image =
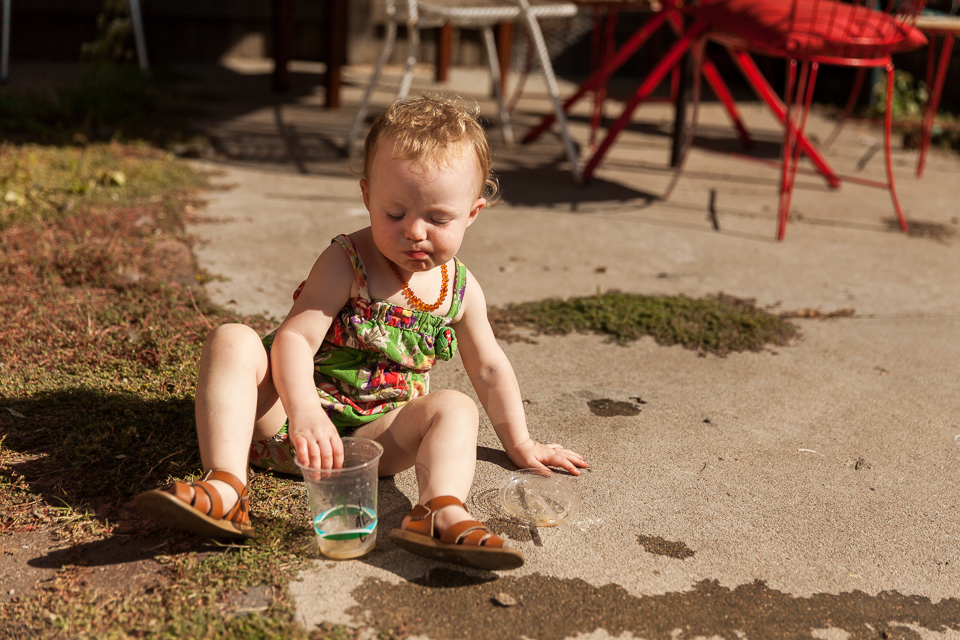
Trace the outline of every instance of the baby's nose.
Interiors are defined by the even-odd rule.
[[[405,229],[407,238],[414,240],[419,240],[425,238],[426,232],[426,225],[424,221],[416,218],[414,218],[406,225]]]

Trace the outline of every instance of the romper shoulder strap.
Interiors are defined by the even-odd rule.
[[[372,300],[370,299],[367,283],[367,277],[362,259],[356,247],[351,239],[346,234],[340,234],[334,238],[331,242],[337,242],[343,247],[349,258],[357,280],[360,297],[368,301]]]
[[[451,319],[455,319],[462,304],[464,294],[466,285],[467,273],[465,265],[455,256],[454,258],[455,266],[455,276],[453,286],[454,290],[451,302],[451,307],[446,317]]]

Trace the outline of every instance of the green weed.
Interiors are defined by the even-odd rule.
[[[893,93],[891,107],[894,129],[903,134],[904,147],[913,148],[918,147],[921,128],[929,92],[925,82],[921,80],[916,80],[908,71],[898,70],[894,73]],[[960,150],[960,118],[954,113],[941,112],[937,114],[930,133],[930,144],[936,147]],[[872,101],[865,111],[868,118],[880,119],[885,116],[886,106],[887,74],[880,74],[876,83],[872,88]]]
[[[491,319],[501,334],[508,333],[510,325],[527,327],[549,334],[591,331],[602,333],[621,344],[649,335],[662,345],[680,345],[686,348],[721,355],[734,351],[760,351],[766,344],[783,345],[796,335],[796,327],[783,318],[755,307],[751,302],[724,295],[699,299],[682,296],[649,296],[616,292],[596,296],[515,304],[491,311]]]

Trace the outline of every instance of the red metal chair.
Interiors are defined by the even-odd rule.
[[[888,77],[885,115],[885,136],[886,182],[857,179],[858,183],[889,189],[901,229],[908,229],[896,192],[891,157],[891,109],[894,67],[890,54],[923,46],[927,40],[913,25],[926,0],[852,0],[845,2],[834,0],[714,0],[700,5],[694,13],[694,23],[703,26],[694,53],[695,66],[703,58],[702,51],[706,40],[718,41],[733,51],[740,63],[749,58],[749,52],[788,60],[787,83],[784,100],[787,108],[782,156],[777,238],[784,239],[804,137],[804,133],[819,65],[833,65],[860,68],[883,67]],[[741,68],[754,87],[767,84],[757,68],[741,64]],[[685,155],[691,146],[697,111],[694,105],[694,123],[690,128],[685,149]],[[694,97],[699,96],[699,73],[694,72]]]
[[[590,148],[595,149],[594,137],[599,121],[599,105],[605,96],[605,86],[611,76],[661,28],[668,26],[676,32],[679,40],[669,49],[641,83],[620,119],[612,126],[585,169],[584,178],[588,180],[599,162],[641,102],[648,100],[668,74],[677,70],[677,64],[694,40],[691,33],[684,33],[683,24],[684,0],[636,0],[632,2],[605,2],[601,0],[581,0],[581,4],[590,5],[594,8],[616,9],[618,5],[647,9],[653,14],[628,40],[618,47],[614,45],[612,32],[606,33],[606,44],[611,48],[601,58],[601,64],[577,90],[562,103],[564,114],[589,93],[594,93],[595,98],[591,124]],[[705,60],[702,69],[705,78],[721,101],[744,146],[751,147],[753,142],[741,119],[732,95],[715,67],[709,60]],[[549,113],[523,137],[523,144],[533,142],[553,124],[556,116]],[[671,96],[675,95],[677,87],[672,87]],[[677,76],[674,72],[674,85]]]
[[[642,103],[650,99],[653,92],[666,75],[675,69],[689,51],[705,38],[712,24],[703,18],[701,12],[707,5],[722,4],[727,0],[706,0],[685,3],[681,0],[666,0],[662,5],[662,10],[651,19],[624,44],[613,58],[581,85],[579,90],[564,102],[565,110],[589,91],[595,89],[662,25],[668,23],[677,33],[678,39],[661,57],[659,61],[648,73],[626,104],[620,116],[609,128],[604,138],[586,164],[583,173],[585,180],[590,180],[619,135],[630,122],[633,114]],[[786,117],[788,110],[774,89],[766,83],[749,54],[737,52],[733,57],[747,78],[754,78],[753,87],[758,96],[766,103],[776,117],[787,127],[791,126]],[[738,130],[744,146],[749,147],[751,140],[739,117],[732,96],[725,86],[719,73],[706,56],[701,56],[701,71],[696,74],[698,82],[701,76],[708,81]],[[796,136],[800,147],[813,163],[831,188],[840,187],[840,179],[814,145],[802,133]],[[525,143],[534,139],[553,122],[547,117],[522,139]]]

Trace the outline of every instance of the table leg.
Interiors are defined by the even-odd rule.
[[[440,27],[438,32],[435,71],[435,81],[442,84],[448,80],[452,49],[453,27],[448,21]]]
[[[325,106],[330,109],[339,109],[346,36],[346,0],[326,0],[325,36],[327,69],[325,79]],[[272,30],[274,69],[272,77],[273,90],[277,92],[286,92],[290,87],[289,64],[292,52],[294,13],[293,0],[272,0]]]
[[[712,60],[704,53],[701,69],[701,73],[723,106],[737,131],[745,148],[752,148],[753,142],[741,118],[732,94],[723,79]],[[686,87],[689,96],[690,68],[686,64],[686,75],[683,68],[675,68],[672,76],[671,99],[676,103],[679,98],[682,87]],[[681,37],[685,30],[685,19],[681,14],[670,16],[669,22],[677,37]],[[678,139],[675,135],[671,166],[676,166]],[[687,76],[681,83],[681,76]],[[677,125],[675,120],[675,130]]]
[[[674,104],[674,122],[671,145],[670,166],[676,168],[682,159],[684,142],[686,138],[686,115],[689,98],[690,79],[692,72],[692,57],[689,48],[682,57],[679,64],[680,74]],[[686,20],[682,18],[683,22],[681,29],[682,34],[686,32]]]
[[[289,76],[288,65],[290,57],[290,45],[292,40],[293,14],[292,0],[272,0],[272,38],[274,65],[272,80],[273,89],[277,92],[286,92],[289,88]]]
[[[705,29],[705,25],[695,23],[663,56],[656,66],[652,69],[623,110],[620,116],[609,129],[606,136],[588,162],[583,172],[585,180],[589,181],[615,139],[619,134],[629,123],[633,113],[640,104],[648,98],[666,75],[674,68]]]
[[[345,54],[347,25],[346,14],[346,0],[327,0],[326,40],[327,44],[325,87],[325,106],[329,109],[339,109],[342,79],[342,69]]]

